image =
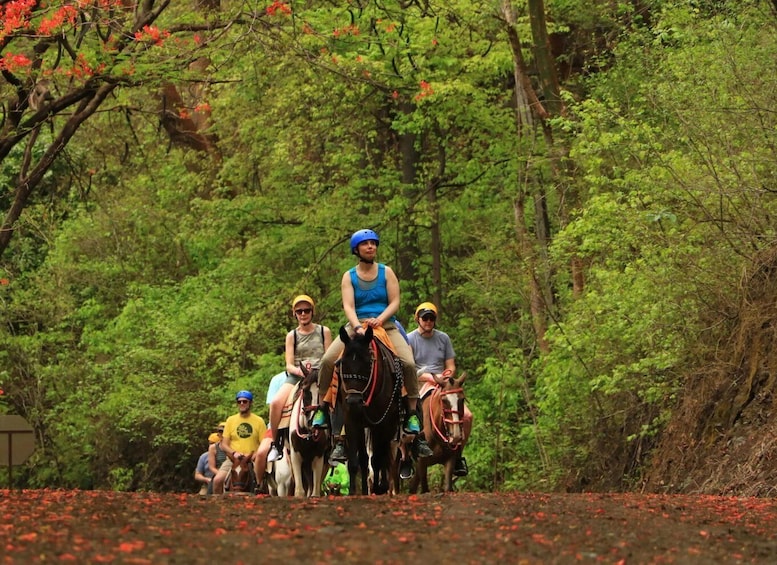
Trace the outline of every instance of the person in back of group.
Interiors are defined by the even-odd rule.
[[[236,402],[238,406],[238,412],[226,419],[221,447],[228,456],[219,469],[213,481],[213,494],[224,494],[224,485],[232,470],[232,460],[240,460],[247,456],[253,463],[257,480],[261,480],[264,473],[264,468],[260,463],[257,454],[258,448],[266,432],[266,426],[264,420],[259,416],[252,413],[253,394],[249,391],[243,390],[236,393]]]
[[[315,303],[309,295],[297,295],[292,302],[292,315],[297,319],[297,327],[287,333],[285,340],[285,355],[287,379],[273,399],[270,408],[270,426],[273,436],[272,446],[268,456],[268,461],[276,461],[283,456],[278,440],[278,427],[282,417],[282,412],[292,388],[303,380],[304,375],[300,365],[310,365],[311,369],[319,368],[321,358],[332,342],[331,330],[327,327],[313,322],[315,310]]]
[[[213,431],[208,438],[209,444],[209,449],[201,454],[194,472],[194,478],[196,482],[200,484],[199,494],[204,495],[208,494],[209,489],[211,482],[217,471],[218,470],[209,466],[209,454],[214,445],[220,441],[220,435]]]
[[[408,338],[419,373],[419,379],[423,380],[434,375],[440,376],[444,373],[452,377],[456,374],[455,352],[450,338],[446,333],[436,329],[436,323],[438,316],[438,309],[432,302],[423,302],[416,308],[414,318],[419,327],[409,333]],[[466,462],[462,454],[463,448],[459,453],[454,471],[456,476],[464,476],[468,474]],[[463,418],[466,436],[469,434],[472,418],[472,414],[465,405]]]
[[[407,407],[404,428],[407,433],[417,434],[419,456],[428,457],[433,453],[420,434],[420,421],[417,414],[418,384],[412,351],[394,323],[395,315],[400,305],[400,289],[398,280],[394,272],[389,266],[376,262],[378,248],[380,241],[378,234],[371,229],[361,229],[352,235],[350,241],[351,253],[358,257],[358,264],[343,274],[341,281],[342,304],[347,322],[346,329],[352,334],[364,335],[363,323],[370,327],[384,329],[402,363],[405,387],[407,391]],[[321,359],[319,375],[319,388],[323,393],[329,389],[336,361],[345,347],[338,335]],[[316,412],[313,425],[325,426],[328,407],[324,402],[322,408]]]
[[[216,428],[215,437],[215,441],[209,446],[208,455],[208,464],[214,475],[214,478],[223,463],[227,460],[227,456],[221,446],[221,441],[223,437],[224,428],[226,424],[225,422],[220,422]],[[213,481],[211,482],[208,489],[208,494],[213,494]],[[214,438],[213,434],[210,438]]]

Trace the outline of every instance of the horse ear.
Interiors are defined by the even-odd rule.
[[[367,340],[368,341],[372,339],[373,335],[373,328],[370,326],[368,326],[365,332],[365,336]]]
[[[344,344],[347,344],[350,340],[350,338],[346,329],[345,326],[341,326],[339,332],[339,336],[341,340]]]
[[[464,372],[456,379],[455,380],[456,386],[461,386],[466,379],[468,373]]]

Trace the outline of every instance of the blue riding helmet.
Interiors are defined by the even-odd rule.
[[[373,240],[376,242],[376,246],[379,246],[380,240],[378,235],[375,231],[368,229],[357,230],[351,237],[350,242],[351,249],[353,254],[357,254],[357,248],[359,244],[366,241]]]
[[[236,401],[242,398],[248,399],[248,400],[252,402],[253,400],[253,396],[251,392],[246,390],[242,390],[237,393],[235,397]]]

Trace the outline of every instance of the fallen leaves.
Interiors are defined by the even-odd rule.
[[[209,563],[216,561],[252,563],[266,555],[281,555],[289,561],[399,563],[421,560],[430,563],[450,562],[530,563],[588,560],[609,563],[720,562],[756,561],[777,551],[777,500],[727,497],[613,494],[464,493],[386,497],[329,498],[309,501],[263,497],[232,496],[202,499],[195,495],[42,490],[0,491],[0,565],[44,561],[108,563]]]

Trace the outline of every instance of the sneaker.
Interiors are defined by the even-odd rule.
[[[404,428],[405,432],[412,434],[419,434],[421,430],[420,427],[420,421],[417,415],[413,414],[406,420]]]
[[[454,469],[453,474],[458,477],[463,477],[468,475],[468,466],[466,460],[463,456],[459,456],[456,461]]]
[[[338,463],[347,461],[347,454],[343,444],[341,441],[336,442],[332,452],[329,458],[329,462],[331,466],[335,467]]]
[[[400,461],[399,475],[401,479],[406,480],[412,478],[414,474],[414,469],[412,463],[412,458],[408,457]]]
[[[312,422],[312,427],[324,428],[328,428],[327,422],[326,415],[323,410],[319,409],[314,415]]]
[[[423,458],[430,457],[434,455],[433,451],[428,444],[425,439],[419,436],[416,441],[416,448],[417,454],[419,458]]]
[[[283,458],[283,455],[281,451],[279,451],[275,443],[273,443],[267,457],[267,462],[274,462]]]

